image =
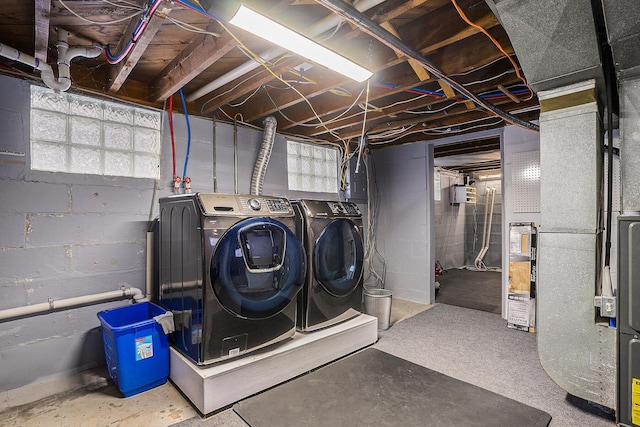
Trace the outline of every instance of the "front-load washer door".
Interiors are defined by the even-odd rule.
[[[313,261],[314,273],[315,278],[329,294],[340,297],[349,295],[355,290],[359,283],[362,275],[364,254],[362,238],[353,222],[343,217],[332,221],[325,227],[315,244]]]
[[[300,240],[282,223],[271,218],[260,217],[244,220],[229,228],[219,241],[212,256],[210,266],[211,283],[217,299],[226,310],[241,318],[250,319],[262,319],[272,317],[281,311],[294,299],[304,283],[305,275],[305,252]]]

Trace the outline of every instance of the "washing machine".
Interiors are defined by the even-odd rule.
[[[302,243],[295,234],[295,216],[291,205],[286,198],[259,196],[197,193],[160,198],[159,233],[159,304],[173,312],[176,330],[171,337],[171,344],[199,366],[226,360],[291,338],[295,334],[296,296],[303,286],[306,272],[306,257]]]
[[[307,200],[292,201],[296,217],[298,235],[303,242],[307,253],[307,272],[305,286],[298,295],[297,329],[303,332],[310,332],[337,324],[352,318],[360,314],[362,305],[364,250],[362,216],[356,204],[348,202]]]

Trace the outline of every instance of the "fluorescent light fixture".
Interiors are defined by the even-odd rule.
[[[370,78],[374,73],[324,47],[300,34],[252,10],[242,4],[235,15],[230,19],[229,23],[310,60],[337,72],[358,82],[362,82]]]

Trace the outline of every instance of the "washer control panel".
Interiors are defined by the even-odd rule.
[[[288,201],[285,199],[276,199],[270,198],[272,199],[265,199],[268,208],[270,212],[288,212],[292,209],[291,208]]]
[[[280,197],[269,197],[258,195],[213,194],[209,193],[198,193],[197,198],[203,210],[207,215],[230,216],[293,216],[293,210],[288,199]]]

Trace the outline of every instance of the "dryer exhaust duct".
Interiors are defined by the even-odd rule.
[[[277,123],[276,119],[272,116],[267,116],[264,121],[264,130],[262,143],[254,168],[251,181],[250,192],[251,195],[261,195],[263,187],[264,179],[269,162],[275,139]]]

